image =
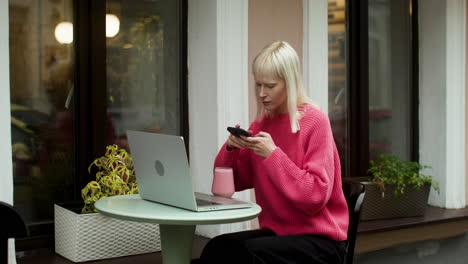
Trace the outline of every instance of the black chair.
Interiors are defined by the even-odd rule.
[[[357,234],[358,225],[360,220],[360,214],[365,194],[365,190],[364,185],[356,182],[346,181],[348,180],[343,179],[342,185],[344,194],[347,201],[349,213],[349,217],[348,238],[346,245],[346,251],[344,260],[344,264],[352,264],[353,262],[354,252]]]
[[[0,202],[0,216],[2,219],[2,224],[0,230],[0,263],[8,263],[8,239],[13,238],[17,238],[24,237],[28,236],[28,229],[22,217],[13,206],[3,202]]]

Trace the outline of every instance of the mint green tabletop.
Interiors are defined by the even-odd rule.
[[[122,195],[109,197],[98,200],[95,204],[96,209],[102,214],[116,218],[127,220],[142,222],[175,225],[192,225],[219,224],[236,222],[248,220],[255,218],[261,211],[261,207],[252,202],[252,207],[248,208],[225,210],[206,212],[197,212],[165,205],[154,202],[143,200],[138,193],[132,195]]]
[[[253,219],[261,212],[261,208],[257,204],[253,203],[251,208],[247,208],[215,211],[207,212],[197,212],[165,205],[149,201],[143,200],[138,193],[133,195],[124,195],[108,197],[98,200],[95,204],[96,209],[101,213],[107,216],[124,220],[159,224],[163,263],[168,264],[189,264],[190,262],[196,225],[211,224],[219,224],[243,221]]]

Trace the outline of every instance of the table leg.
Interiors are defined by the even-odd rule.
[[[186,264],[190,263],[192,252],[193,241],[195,229],[196,225],[175,225],[159,224],[160,231],[162,254],[164,264]]]

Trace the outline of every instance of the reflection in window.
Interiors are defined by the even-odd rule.
[[[329,64],[329,95],[328,99],[329,111],[329,115],[336,145],[338,150],[341,162],[341,166],[343,171],[348,167],[349,158],[347,158],[347,153],[346,149],[348,146],[348,132],[347,121],[348,111],[346,77],[346,31],[345,8],[345,0],[328,0],[328,40],[329,56],[328,60]]]
[[[107,110],[111,117],[116,131],[117,141],[121,147],[126,147],[126,129],[164,133],[176,135],[181,135],[180,116],[181,95],[180,90],[180,57],[179,44],[180,34],[179,9],[180,1],[159,1],[106,0],[107,13],[115,15],[120,20],[120,31],[113,37],[107,38]]]
[[[31,1],[9,0],[10,58],[10,85],[12,142],[14,177],[14,203],[28,222],[37,222],[53,219],[53,203],[72,199],[74,178],[73,170],[74,150],[72,87],[73,81],[73,49],[71,45],[59,42],[55,33],[57,27],[60,23],[73,21],[72,12],[73,0],[41,1]]]
[[[412,88],[411,81],[411,27],[410,0],[369,0],[368,4],[369,20],[369,123],[369,157],[374,160],[379,153],[390,153],[398,155],[404,159],[409,160],[411,152],[411,130],[413,126],[410,119],[411,115],[411,92]]]

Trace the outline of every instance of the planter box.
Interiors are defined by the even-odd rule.
[[[366,194],[364,200],[361,212],[361,220],[371,220],[395,218],[423,216],[425,213],[430,187],[429,183],[417,190],[410,187],[406,189],[404,194],[399,197],[394,197],[395,186],[391,185],[386,185],[386,190],[382,199],[382,193],[379,187],[375,184],[368,182],[364,182],[360,182],[365,185]]]
[[[55,217],[55,252],[64,257],[74,262],[79,262],[147,253],[160,251],[159,227],[157,224],[141,223],[116,219],[104,216],[98,213],[84,214],[77,213],[76,210],[70,210],[61,205],[54,205]]]

